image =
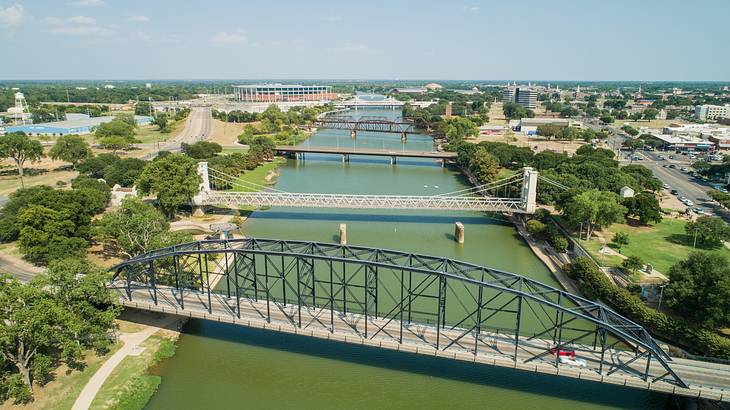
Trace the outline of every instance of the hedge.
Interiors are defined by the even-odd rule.
[[[627,290],[616,286],[588,259],[584,257],[577,257],[567,271],[568,276],[579,281],[581,291],[588,297],[605,301],[619,313],[640,324],[652,332],[673,341],[688,350],[700,355],[730,360],[730,339],[723,337],[712,330],[699,328],[683,320],[671,317],[645,305],[641,299]]]

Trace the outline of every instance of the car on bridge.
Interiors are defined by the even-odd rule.
[[[554,355],[558,354],[561,357],[568,357],[574,359],[575,359],[576,355],[575,350],[572,349],[562,348],[558,350],[558,347],[554,346],[550,349],[550,353]]]
[[[562,364],[566,364],[575,366],[580,367],[585,367],[587,366],[587,362],[583,359],[579,359],[567,357],[565,356],[561,356],[560,359],[560,363]]]

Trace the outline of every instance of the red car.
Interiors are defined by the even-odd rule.
[[[576,355],[575,351],[571,349],[563,348],[559,349],[559,356],[571,357],[569,358],[575,359]],[[553,347],[550,349],[550,353],[554,355],[558,353],[558,349],[557,347]]]

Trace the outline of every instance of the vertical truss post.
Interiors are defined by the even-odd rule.
[[[155,305],[157,305],[158,304],[157,293],[156,285],[154,268],[153,265],[153,261],[150,260],[148,264],[148,275],[152,286],[153,292],[153,300]]]
[[[226,283],[226,292],[227,298],[231,298],[230,285],[229,269],[228,258],[228,242],[227,238],[224,242],[224,251],[225,249],[224,256],[225,275]]]
[[[478,350],[478,346],[481,329],[481,324],[482,320],[481,318],[483,298],[483,285],[479,285],[478,291],[477,308],[477,313],[475,339],[475,343],[474,354],[476,357]],[[484,274],[482,271],[482,283],[483,281]]]
[[[645,370],[645,372],[643,376],[643,380],[646,382],[649,376],[651,359],[652,357],[652,352],[649,350],[647,350],[648,355],[647,356],[647,360]]]
[[[266,298],[267,318],[267,322],[271,324],[270,303],[270,295],[269,280],[268,269],[269,259],[268,255],[264,255],[264,272],[265,278]]]
[[[599,326],[598,330],[600,334],[601,344],[601,353],[599,365],[599,374],[603,374],[603,370],[604,360],[606,348],[606,330]],[[603,321],[605,318],[604,310],[601,306],[599,309],[599,320]]]
[[[185,286],[181,286],[180,273],[179,261],[179,257],[180,256],[177,255],[173,256],[175,274],[176,276],[176,287],[179,293],[180,297],[180,301],[181,309],[185,310],[184,309],[184,294],[183,287]]]
[[[562,334],[564,318],[564,311],[560,310],[560,322],[558,325],[557,347],[555,358],[555,363],[556,367],[559,367],[560,352],[561,352],[563,346],[562,343]]]
[[[301,310],[302,306],[301,289],[300,290],[301,282],[300,263],[300,259],[298,256],[296,259],[296,264],[297,286],[297,292],[298,314],[298,327],[301,328]]]
[[[347,281],[346,262],[344,261],[345,257],[345,247],[341,246],[343,262],[342,263],[342,281],[343,307],[343,314],[347,315],[347,291],[346,289],[347,285]]]
[[[212,302],[211,298],[210,279],[210,273],[208,263],[208,253],[204,254],[205,264],[206,283],[208,300],[208,307],[209,313],[212,313]]]
[[[514,360],[517,364],[517,360],[519,341],[519,337],[521,320],[522,300],[522,295],[518,295],[518,304],[516,318],[515,344],[514,355]],[[521,292],[522,289],[522,278],[519,283],[520,283],[519,288]]]
[[[412,316],[411,318],[412,308],[412,274],[413,272],[409,270],[408,289],[408,318],[407,320],[408,324],[411,324]],[[412,256],[410,256],[409,259],[409,266],[412,266]]]
[[[403,342],[403,324],[404,302],[404,272],[405,271],[401,270],[400,281],[400,309],[399,316],[400,314],[399,323],[399,343],[402,344]]]
[[[204,284],[203,280],[202,261],[200,250],[201,250],[200,242],[198,242],[197,245],[198,254],[197,255],[199,275],[200,287],[200,291],[203,292],[204,290],[203,288]]]
[[[258,294],[257,277],[256,256],[255,252],[251,254],[252,257],[251,262],[253,278],[253,279],[254,301],[258,302]]]
[[[281,246],[281,250],[282,254],[280,259],[281,267],[282,290],[283,306],[287,306],[286,285],[286,273],[287,275],[286,268],[283,252],[284,252],[284,243],[283,240],[280,244]]]
[[[132,301],[131,286],[131,279],[128,272],[128,269],[125,271],[122,269],[120,269],[120,272],[125,272],[125,275],[126,282],[125,286],[127,295],[129,301]]]
[[[364,333],[366,340],[368,337],[368,308],[369,302],[368,293],[368,274],[370,269],[370,265],[365,265],[364,286],[364,307],[365,329],[365,333]]]
[[[334,295],[333,272],[333,264],[331,260],[329,262],[329,269],[330,273],[329,280],[329,305],[330,309],[331,329],[331,333],[334,333]]]
[[[555,328],[553,330],[553,345],[555,345],[557,336],[559,315],[561,316],[560,320],[561,320],[562,323],[562,318],[561,311],[558,309],[556,309],[554,323]],[[561,301],[562,292],[558,293],[557,305],[560,305]],[[559,344],[559,339],[558,342]]]
[[[446,282],[446,276],[439,276],[439,293],[438,297],[437,314],[437,318],[436,329],[437,333],[436,338],[437,338],[436,345],[436,349],[439,350],[440,346],[440,333],[441,325],[445,311],[445,304]]]
[[[234,258],[233,262],[234,268],[234,282],[236,302],[236,308],[237,318],[241,319],[240,318],[241,309],[240,308],[240,292],[238,278],[239,280],[238,261],[238,252],[234,252]]]

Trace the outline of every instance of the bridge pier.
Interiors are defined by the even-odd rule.
[[[342,154],[342,162],[345,163],[349,163],[350,159],[350,155],[348,154]]]
[[[351,129],[351,138],[354,138],[352,139],[356,138],[357,134],[357,132],[354,128],[352,131]]]
[[[455,225],[455,230],[454,234],[455,240],[457,243],[462,244],[464,243],[465,237],[464,226],[462,222],[456,222]]]
[[[397,161],[397,157],[395,156],[391,156],[390,159],[390,165],[395,165]]]
[[[407,132],[402,132],[401,135],[401,141],[405,142],[406,140],[407,142]]]
[[[339,241],[340,245],[346,245],[347,243],[347,225],[345,224],[340,224],[339,227]]]

